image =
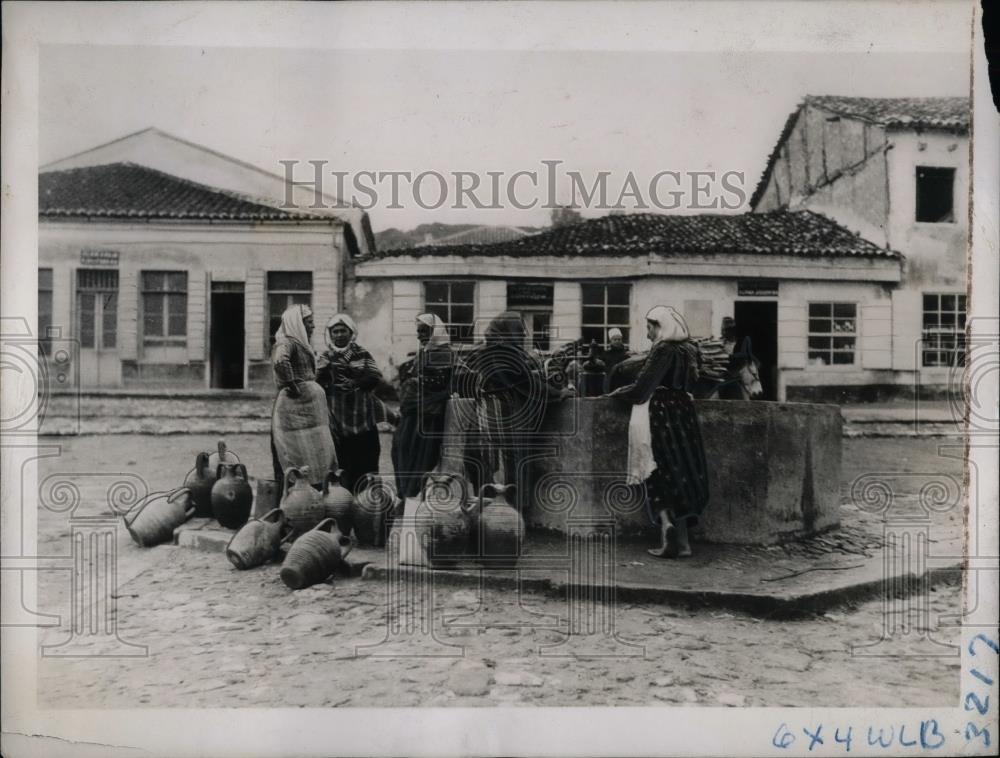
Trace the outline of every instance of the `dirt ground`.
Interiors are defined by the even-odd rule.
[[[883,605],[876,600],[797,620],[766,620],[712,609],[690,610],[657,605],[619,604],[614,615],[617,638],[600,637],[587,658],[565,657],[565,604],[553,598],[495,590],[440,588],[435,594],[434,633],[387,641],[389,614],[384,585],[364,579],[343,579],[294,593],[280,583],[276,564],[238,573],[222,556],[168,546],[141,550],[119,529],[117,629],[122,640],[148,648],[146,655],[130,658],[39,658],[39,704],[54,708],[133,707],[551,705],[595,705],[924,706],[953,705],[958,699],[958,658],[873,658],[851,655],[851,646],[876,641],[883,630]],[[54,474],[77,483],[83,495],[74,515],[102,512],[110,474],[138,475],[152,491],[178,486],[198,450],[214,448],[214,439],[202,436],[108,436],[39,440],[59,446],[59,454],[40,463],[39,483]],[[946,473],[961,477],[961,460],[940,456],[941,439],[851,439],[844,442],[843,493],[860,474],[893,472]],[[38,520],[40,555],[69,554],[70,512],[42,508]],[[960,587],[946,584],[931,592],[929,624],[935,640],[956,643],[958,627],[938,625],[938,617],[960,611]],[[40,578],[39,610],[68,618],[69,572],[55,571]],[[270,456],[266,435],[233,435],[226,440],[253,472],[268,476]],[[42,634],[42,643],[55,644],[67,637],[65,628],[54,628]]]

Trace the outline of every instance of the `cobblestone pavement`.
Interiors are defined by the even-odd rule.
[[[564,653],[566,603],[534,595],[440,587],[435,590],[435,636],[418,635],[380,645],[387,633],[386,588],[378,582],[350,578],[293,593],[280,582],[276,565],[239,573],[220,555],[163,546],[144,551],[134,546],[120,530],[118,624],[121,639],[148,646],[148,657],[60,659],[42,656],[38,661],[39,701],[43,707],[430,706],[453,705],[588,705],[935,706],[958,702],[958,658],[866,658],[851,656],[850,646],[878,640],[883,627],[882,605],[878,600],[799,620],[764,620],[736,613],[623,603],[615,613],[618,643],[601,636],[579,638],[594,645],[586,652],[623,657],[575,659],[539,653]],[[61,439],[62,455],[43,466],[47,472],[143,471],[152,488],[166,488],[185,471],[196,450],[212,448],[210,437],[117,437]],[[959,471],[961,462],[941,459],[934,440],[845,440],[845,482],[866,470]],[[51,552],[68,552],[68,515],[43,510],[39,516],[40,544]],[[267,472],[267,436],[232,437],[228,441],[253,471]],[[66,614],[67,580],[53,571],[41,581],[39,609]],[[931,594],[929,622],[959,611],[959,587],[941,586]],[[957,627],[942,627],[933,633],[941,642],[957,642]],[[42,634],[42,642],[57,643],[67,632],[54,628]],[[97,500],[87,500],[79,508],[98,508]]]

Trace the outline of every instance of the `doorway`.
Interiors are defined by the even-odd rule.
[[[735,301],[733,317],[736,323],[737,350],[745,337],[750,337],[753,354],[759,362],[759,375],[763,391],[763,400],[777,400],[778,379],[777,370],[778,348],[777,301]]]
[[[210,331],[210,384],[211,388],[230,389],[243,389],[245,385],[245,361],[244,286],[242,282],[213,282],[211,294]]]
[[[96,269],[78,269],[76,276],[76,311],[75,315],[76,335],[79,342],[79,359],[78,382],[80,387],[116,387],[121,385],[121,364],[117,350],[117,303],[119,280],[118,270]]]

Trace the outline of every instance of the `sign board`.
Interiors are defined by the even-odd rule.
[[[507,284],[507,304],[508,308],[539,306],[553,307],[553,285],[549,283],[534,283],[512,282]]]
[[[119,263],[119,252],[114,250],[100,249],[82,249],[80,255],[80,266],[118,267]]]
[[[778,284],[777,280],[763,279],[752,279],[750,280],[738,280],[738,296],[743,297],[774,297],[778,296]]]

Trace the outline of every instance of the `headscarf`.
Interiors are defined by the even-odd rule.
[[[331,317],[327,323],[324,335],[326,344],[332,351],[340,353],[348,350],[355,341],[358,333],[356,324],[352,318],[346,313],[339,313]],[[331,329],[338,324],[342,324],[350,330],[351,334],[349,341],[344,347],[338,347],[334,342],[331,335]]]
[[[673,342],[682,342],[689,339],[689,333],[684,317],[672,307],[659,305],[653,308],[646,314],[646,319],[657,324],[659,328],[656,336],[653,340],[654,345],[658,341]]]
[[[430,313],[425,313],[417,316],[416,321],[432,328],[432,332],[427,344],[430,346],[437,346],[450,344],[450,337],[447,327],[444,323],[436,314]]]
[[[614,327],[609,329],[607,333],[607,338],[609,343],[615,337],[624,337],[622,332],[618,327]]]
[[[308,305],[296,304],[287,308],[282,314],[281,323],[274,336],[276,345],[281,345],[293,342],[297,343],[311,351],[310,341],[304,323],[305,318],[313,314]]]
[[[505,344],[523,348],[527,334],[525,325],[519,313],[512,311],[507,311],[498,315],[490,322],[485,334],[486,345]]]

